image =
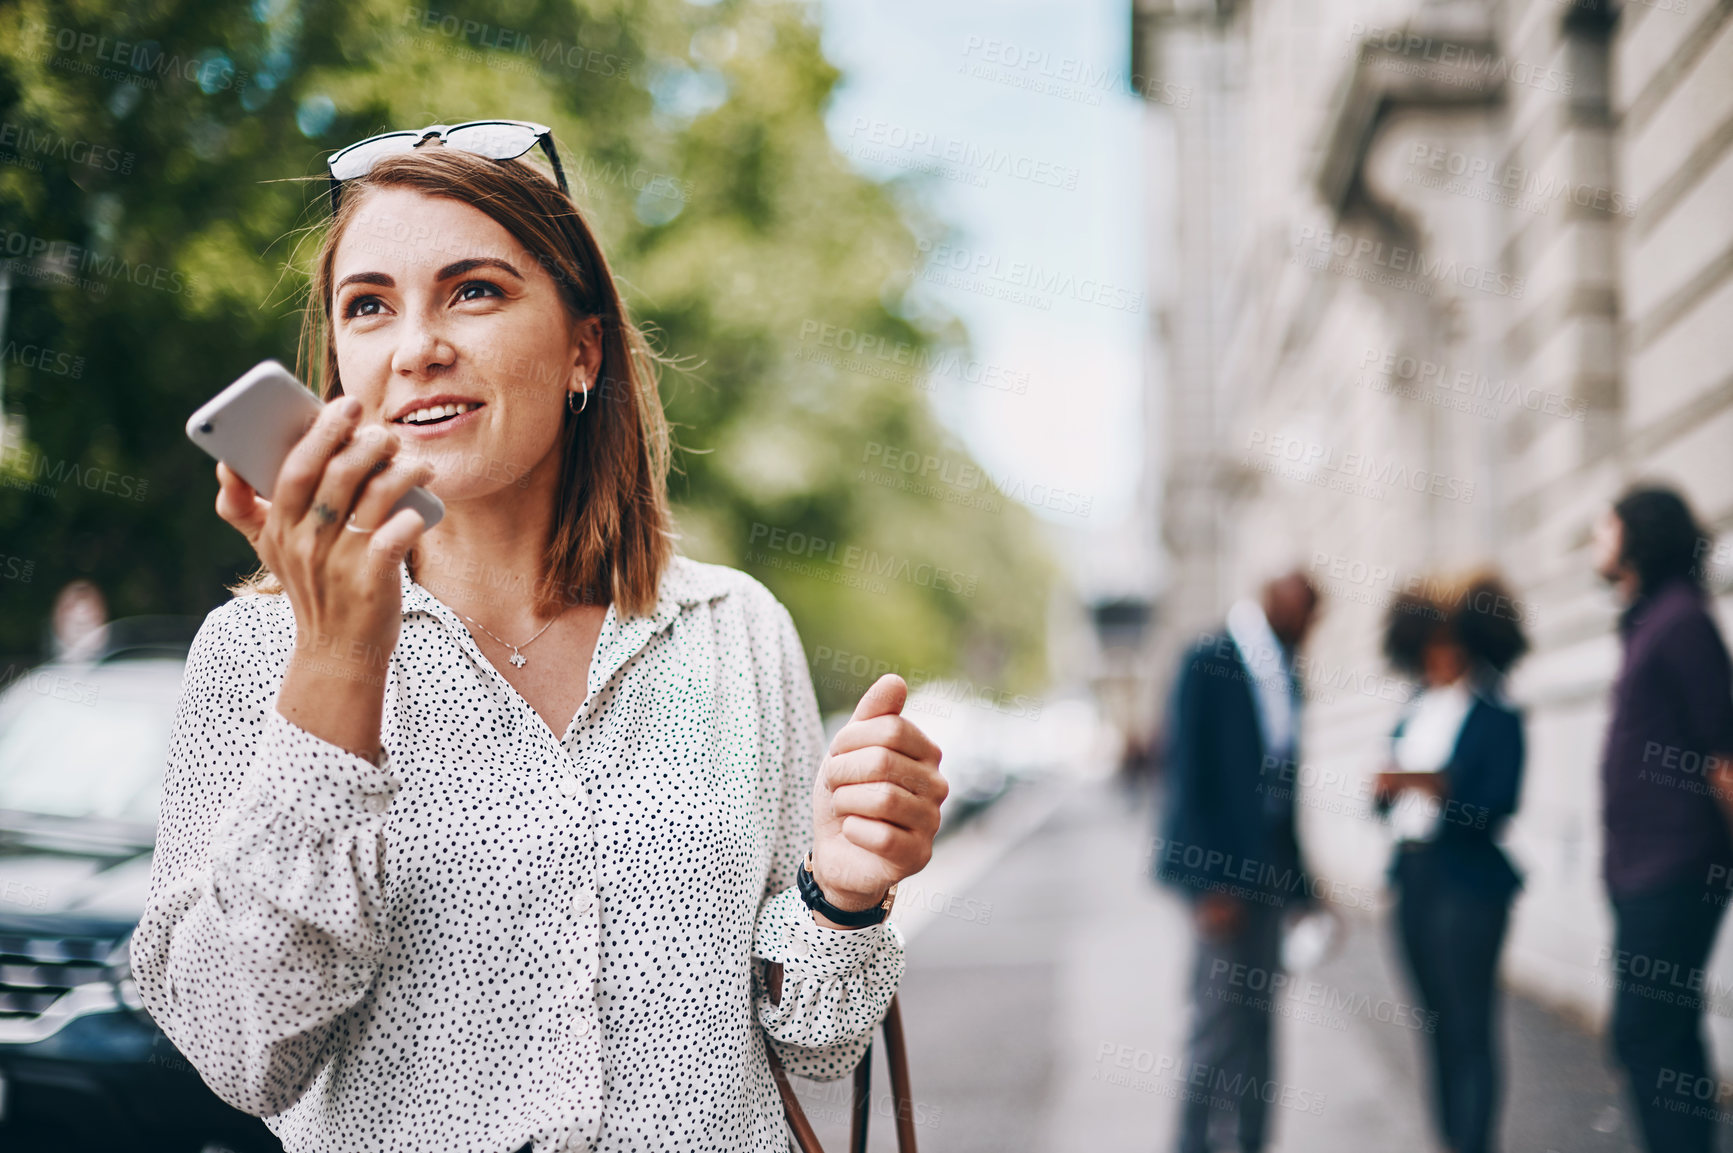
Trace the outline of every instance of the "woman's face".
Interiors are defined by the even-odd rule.
[[[1450,640],[1436,637],[1426,645],[1423,655],[1423,668],[1426,681],[1429,687],[1441,687],[1455,682],[1467,669],[1467,657],[1461,646]]]
[[[429,488],[448,503],[483,498],[509,488],[551,483],[557,470],[567,391],[594,383],[600,358],[599,323],[572,319],[549,272],[497,222],[464,202],[405,189],[369,188],[334,252],[333,333],[343,391],[362,403],[362,421],[383,423],[400,437],[403,452],[429,460],[437,473]]]

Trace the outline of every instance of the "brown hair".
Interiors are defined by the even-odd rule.
[[[327,402],[342,395],[332,325],[334,259],[338,242],[357,217],[363,188],[405,188],[470,204],[504,227],[553,278],[573,319],[597,318],[603,357],[583,415],[565,415],[554,527],[547,551],[547,573],[537,590],[538,610],[571,603],[616,603],[620,615],[648,615],[656,603],[660,578],[673,553],[672,517],[666,492],[670,437],[657,386],[658,358],[628,318],[602,251],[577,207],[547,176],[522,160],[496,161],[454,148],[442,147],[386,156],[364,176],[345,183],[340,204],[317,250],[296,365],[305,380],[310,367],[318,368],[315,388]],[[280,594],[282,585],[264,566],[230,591]],[[413,549],[408,558],[413,573],[417,557]]]
[[[1504,673],[1530,649],[1521,623],[1529,614],[1529,606],[1513,595],[1497,574],[1488,569],[1468,575],[1452,609],[1449,623],[1455,638],[1472,657],[1499,673]]]
[[[1381,647],[1384,657],[1394,669],[1406,675],[1417,676],[1423,671],[1425,648],[1445,629],[1446,613],[1431,597],[1416,592],[1404,591],[1392,598],[1387,611]]]
[[[1425,591],[1404,591],[1392,599],[1387,613],[1382,648],[1387,661],[1399,671],[1417,676],[1423,671],[1426,646],[1438,640],[1459,645],[1472,660],[1494,672],[1503,674],[1530,648],[1522,626],[1529,607],[1512,595],[1496,572],[1482,568],[1457,577],[1433,577],[1421,582]]]

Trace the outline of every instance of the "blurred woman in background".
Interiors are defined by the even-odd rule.
[[[1483,1153],[1493,1147],[1500,1084],[1495,1040],[1498,962],[1519,877],[1495,838],[1517,805],[1524,759],[1523,718],[1501,693],[1504,673],[1529,648],[1520,624],[1521,606],[1494,575],[1481,573],[1433,597],[1402,595],[1391,605],[1382,650],[1394,668],[1421,681],[1393,733],[1390,763],[1376,778],[1377,808],[1391,823],[1398,840],[1389,875],[1397,894],[1396,928],[1400,947],[1430,1027],[1434,1120],[1446,1147],[1456,1153]]]

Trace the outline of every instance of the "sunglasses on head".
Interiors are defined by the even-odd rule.
[[[377,161],[388,155],[412,151],[437,138],[444,146],[457,148],[494,160],[517,159],[539,144],[551,162],[559,189],[566,194],[568,190],[562,167],[552,141],[551,127],[531,122],[512,120],[477,120],[454,125],[434,125],[418,130],[396,131],[373,136],[343,148],[329,157],[328,164],[331,180],[330,195],[333,214],[337,211],[341,182],[365,175]]]

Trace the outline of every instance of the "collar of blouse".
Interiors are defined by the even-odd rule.
[[[586,695],[586,705],[617,671],[656,635],[671,626],[683,609],[715,600],[728,594],[727,569],[699,564],[677,554],[671,557],[662,577],[654,610],[648,616],[619,617],[616,603],[609,604],[591,663]],[[475,644],[472,634],[458,615],[410,576],[407,562],[400,562],[400,586],[403,617],[424,613],[445,625],[469,654],[485,667],[492,667]]]

